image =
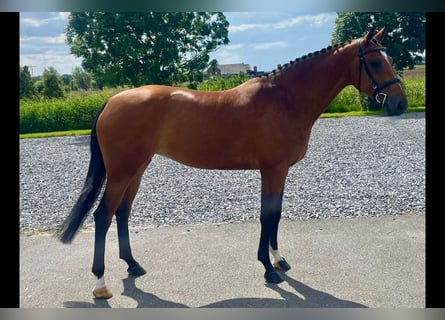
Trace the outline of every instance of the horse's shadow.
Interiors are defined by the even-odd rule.
[[[366,308],[366,306],[352,301],[338,299],[332,295],[312,288],[284,274],[283,275],[284,280],[296,291],[293,292],[282,289],[280,286],[272,284],[266,284],[267,287],[279,293],[283,299],[263,298],[241,298],[224,300],[199,307],[202,308]],[[155,295],[143,291],[135,286],[135,277],[129,276],[123,280],[124,290],[121,295],[127,296],[133,299],[137,302],[136,308],[188,308],[189,306],[183,304],[161,299]],[[111,308],[107,300],[98,299],[94,299],[94,303],[83,302],[79,301],[70,301],[64,302],[64,308]]]

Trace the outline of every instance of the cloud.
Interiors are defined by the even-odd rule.
[[[65,12],[57,12],[53,13],[21,13],[20,24],[24,26],[28,26],[32,27],[37,28],[53,23],[57,21],[66,21],[67,17],[68,17],[69,13]]]
[[[219,64],[224,64],[239,63],[240,61],[244,61],[245,57],[243,54],[245,48],[245,44],[237,44],[235,45],[228,45],[219,48],[211,54],[211,58],[217,60]]]
[[[245,63],[249,63],[252,66],[256,66],[260,65],[269,69],[272,67],[266,65],[264,61],[264,53],[259,53],[265,50],[274,49],[280,49],[288,47],[288,43],[283,41],[276,41],[274,42],[263,42],[248,44],[249,43],[244,43],[233,45],[228,45],[220,48],[212,54],[212,59],[216,59],[219,64]]]
[[[284,48],[288,47],[288,43],[283,41],[277,41],[275,42],[259,43],[252,45],[253,48],[259,50],[265,50],[279,48]]]
[[[314,18],[311,25],[319,27],[324,25],[329,24],[329,25],[334,23],[337,16],[335,13],[330,13],[326,14],[321,14],[314,16]]]
[[[260,32],[266,30],[272,30],[287,29],[292,28],[296,26],[303,25],[307,25],[313,27],[317,27],[322,26],[325,24],[330,24],[334,21],[336,17],[336,13],[321,13],[313,15],[301,15],[285,19],[270,23],[254,23],[242,24],[233,26],[229,26],[229,32],[234,33],[249,31],[256,31]]]
[[[56,36],[24,36],[20,37],[20,56],[25,56],[37,54],[47,55],[50,52],[57,53],[63,56],[70,54],[69,48],[65,43],[65,34],[60,34]]]
[[[39,27],[43,25],[46,25],[50,22],[45,19],[46,20],[42,20],[31,18],[22,18],[20,21],[24,26]]]
[[[20,43],[21,45],[25,45],[28,43],[33,43],[41,45],[42,44],[65,44],[66,37],[65,34],[60,34],[57,36],[26,36],[20,37]]]
[[[43,70],[50,67],[54,67],[60,75],[65,74],[71,74],[74,67],[81,65],[81,59],[68,54],[62,55],[57,51],[51,51],[53,50],[42,53],[30,54],[20,56],[20,66],[30,66],[32,69],[33,75],[38,75],[42,74]]]
[[[225,47],[226,50],[231,51],[237,50],[241,49],[245,47],[245,44],[239,43],[241,44],[230,44],[226,46]]]

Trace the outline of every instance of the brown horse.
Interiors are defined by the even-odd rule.
[[[154,154],[163,155],[186,165],[204,169],[259,170],[261,174],[261,229],[257,259],[264,265],[266,282],[277,283],[283,281],[277,270],[287,271],[291,268],[278,251],[277,236],[281,214],[283,191],[289,168],[303,158],[306,152],[312,126],[329,104],[345,86],[352,85],[380,103],[389,115],[399,115],[407,109],[406,96],[392,66],[392,61],[381,44],[385,29],[376,32],[370,30],[364,37],[326,48],[295,60],[265,76],[254,78],[234,88],[225,91],[207,92],[160,85],[149,85],[123,91],[110,98],[102,107],[95,120],[91,134],[91,158],[85,184],[78,200],[57,234],[63,243],[70,243],[105,185],[104,193],[94,213],[95,227],[95,241],[92,271],[96,278],[96,286],[93,292],[96,298],[108,298],[113,295],[104,282],[104,258],[106,234],[115,214],[116,218],[119,243],[119,257],[127,262],[129,275],[138,276],[147,273],[133,257],[130,246],[128,224],[132,204],[141,182],[141,178]]]

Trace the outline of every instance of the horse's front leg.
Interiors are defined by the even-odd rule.
[[[261,203],[261,215],[260,219],[261,225],[261,233],[258,254],[258,258],[262,263],[265,268],[265,273],[264,275],[266,282],[273,283],[281,283],[283,280],[276,270],[286,271],[291,268],[285,259],[281,255],[278,249],[278,240],[277,242],[278,227],[281,216],[282,198],[282,193],[278,196],[271,197],[269,196],[262,196]],[[271,263],[269,252],[273,255],[273,263]]]
[[[278,240],[277,242],[278,234],[278,227],[279,221],[281,217],[282,199],[282,193],[280,199],[280,203],[276,206],[280,207],[275,210],[279,210],[279,214],[276,214],[279,216],[276,222],[272,223],[272,224],[269,247],[269,251],[273,258],[272,264],[274,268],[274,269],[286,272],[287,271],[291,269],[291,267],[280,253],[278,249]]]
[[[264,275],[266,282],[273,283],[281,283],[283,280],[276,270],[281,270],[286,271],[290,269],[289,265],[286,261],[280,254],[278,250],[278,243],[277,239],[279,222],[281,217],[282,202],[284,186],[287,173],[287,168],[277,168],[274,170],[262,170],[261,214],[260,218],[261,228],[260,240],[258,252],[258,260],[263,264],[265,271]],[[270,259],[269,250],[275,260],[271,263]]]

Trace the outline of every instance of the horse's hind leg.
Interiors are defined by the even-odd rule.
[[[120,204],[128,184],[128,180],[114,181],[109,178],[103,196],[97,208],[94,213],[95,227],[95,232],[94,255],[92,269],[93,274],[96,276],[96,284],[93,293],[96,298],[102,298],[107,299],[112,297],[112,292],[105,286],[104,276],[105,266],[104,261],[106,237],[107,232],[112,221],[112,219]]]
[[[119,243],[119,257],[125,261],[128,265],[128,273],[133,276],[140,276],[146,273],[146,272],[133,257],[130,244],[128,225],[128,221],[131,211],[132,204],[135,197],[139,188],[142,176],[142,171],[131,183],[127,189],[121,204],[116,213],[116,218],[118,235]]]
[[[94,255],[92,269],[93,274],[96,276],[96,284],[93,293],[96,298],[104,298],[106,299],[112,297],[112,292],[105,286],[104,276],[105,266],[104,261],[106,237],[107,232],[111,223],[114,210],[110,208],[107,204],[105,193],[93,215],[95,222],[95,230]]]

